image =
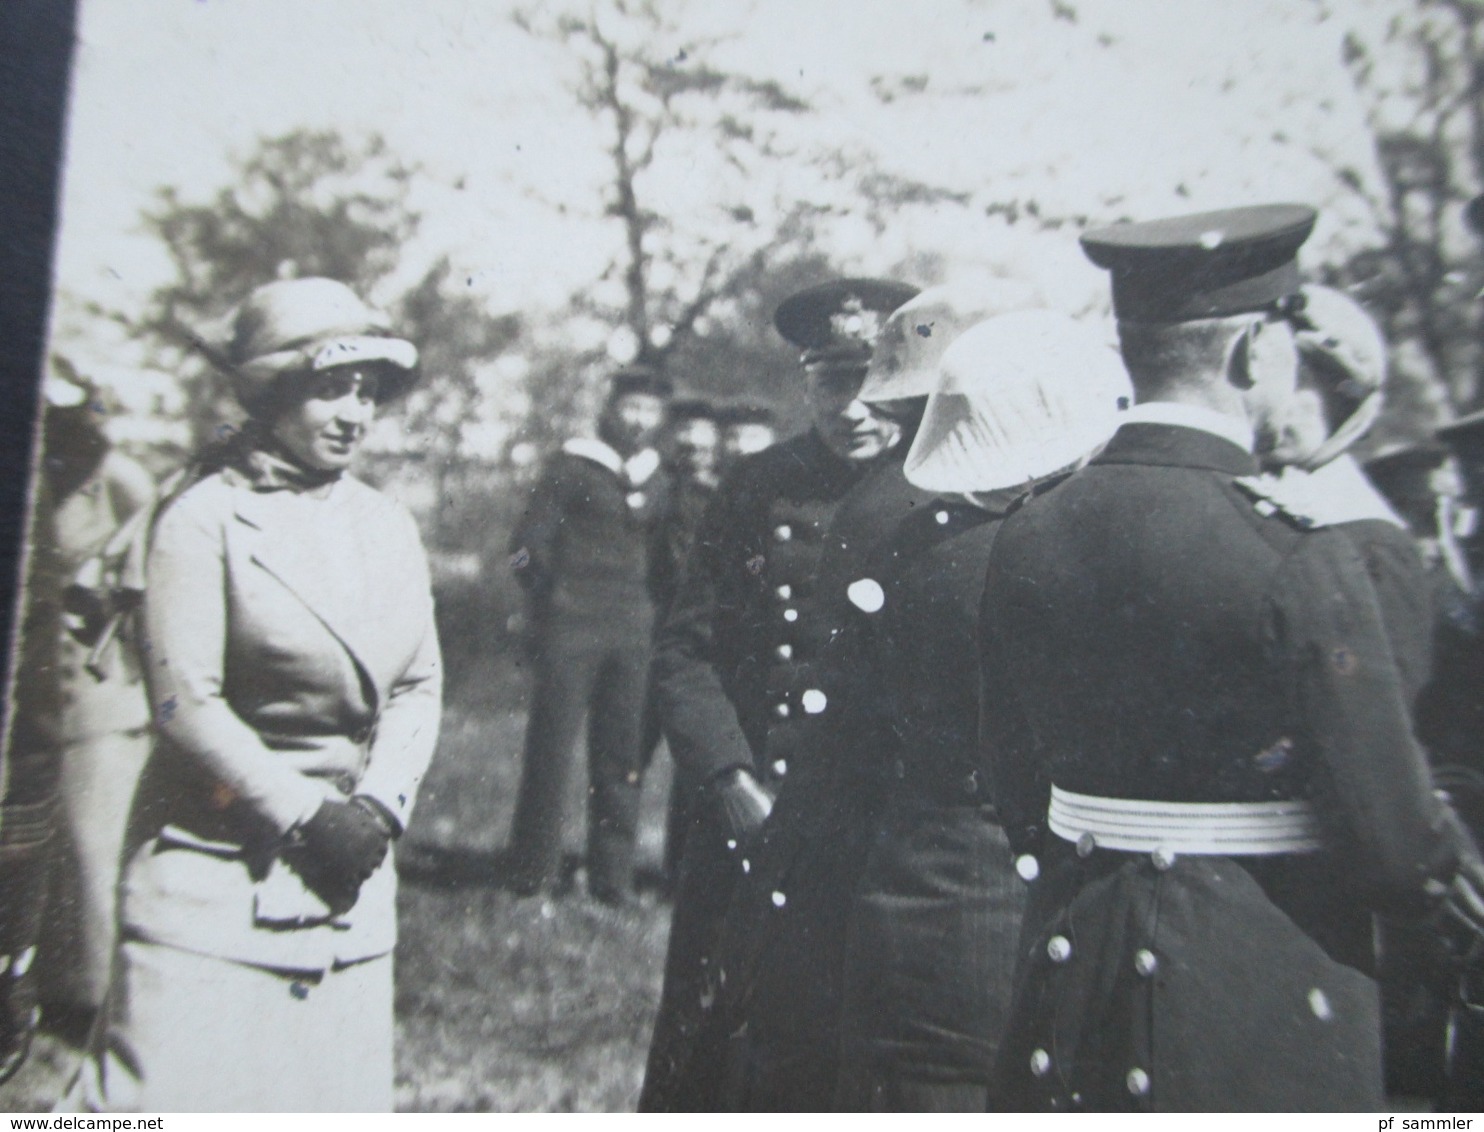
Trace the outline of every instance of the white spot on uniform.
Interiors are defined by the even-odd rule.
[[[935,519],[938,524],[945,525],[949,522],[950,517],[948,511],[940,510],[935,513]]]
[[[1016,858],[1015,865],[1016,872],[1022,880],[1028,883],[1038,878],[1039,874],[1039,862],[1035,856],[1028,854],[1024,854]]]
[[[772,763],[772,768],[775,774],[781,777],[787,775],[787,764],[786,760],[781,758],[776,760]]]
[[[1067,938],[1061,935],[1055,935],[1048,940],[1046,947],[1047,953],[1052,962],[1060,964],[1066,962],[1072,955],[1072,946]]]
[[[1129,1092],[1135,1096],[1146,1096],[1150,1089],[1150,1079],[1147,1073],[1141,1068],[1135,1067],[1128,1072],[1126,1079],[1126,1084]]]
[[[1327,997],[1321,989],[1315,988],[1310,990],[1307,997],[1310,1009],[1319,1020],[1327,1022],[1333,1019],[1333,1010]]]
[[[17,977],[25,975],[32,965],[37,953],[36,945],[28,947],[17,956],[13,965],[13,974]]]
[[[784,620],[791,623],[797,621],[799,615],[797,610],[792,608],[784,609],[783,616]]]
[[[1030,1058],[1030,1070],[1035,1077],[1043,1077],[1051,1070],[1051,1058],[1048,1052],[1039,1048],[1034,1050]]]
[[[1224,241],[1224,232],[1219,229],[1214,229],[1202,233],[1199,238],[1199,242],[1202,248],[1209,250],[1213,250],[1221,246]]]
[[[828,702],[826,694],[818,689],[809,689],[803,692],[801,699],[802,705],[807,714],[819,714],[825,711]]]
[[[884,590],[878,582],[870,578],[862,578],[850,584],[847,589],[847,596],[853,605],[867,613],[874,613],[883,608],[885,601]]]
[[[774,906],[781,909],[786,903],[786,897],[783,892],[775,890],[772,894],[771,899]]]

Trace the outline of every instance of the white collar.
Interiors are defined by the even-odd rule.
[[[1231,441],[1250,454],[1254,448],[1254,436],[1250,424],[1242,418],[1200,406],[1176,402],[1152,401],[1134,405],[1122,415],[1120,424],[1146,423],[1178,426],[1200,430]]]
[[[596,462],[627,481],[630,485],[637,486],[647,481],[660,466],[660,455],[654,448],[644,448],[626,461],[607,443],[595,438],[579,438],[566,440],[562,446],[563,452]]]
[[[1304,476],[1319,519],[1327,524],[1366,520],[1384,521],[1406,530],[1406,524],[1364,474],[1354,457],[1349,454],[1342,455],[1306,474],[1296,469],[1285,469],[1281,478]]]

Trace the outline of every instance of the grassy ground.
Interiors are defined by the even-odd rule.
[[[636,1104],[660,981],[670,909],[650,890],[631,908],[616,911],[585,898],[580,871],[570,892],[559,897],[518,899],[499,888],[498,849],[504,842],[511,815],[524,722],[517,686],[506,684],[502,695],[466,696],[446,714],[442,741],[399,853],[402,878],[397,957],[397,1108],[418,1111],[631,1111]],[[27,1067],[0,1091],[0,1111],[43,1111],[55,1101],[77,1060],[77,1050],[55,1034],[42,1033]],[[640,865],[658,862],[669,764],[661,755],[646,782]],[[575,850],[581,845],[581,797],[572,799],[568,845]]]

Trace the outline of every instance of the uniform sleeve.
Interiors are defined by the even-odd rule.
[[[1413,738],[1403,684],[1394,661],[1375,590],[1355,549],[1336,531],[1307,535],[1284,565],[1274,594],[1273,631],[1287,663],[1294,702],[1290,707],[1316,757],[1310,791],[1328,843],[1364,895],[1380,908],[1403,912],[1420,909],[1426,880],[1448,876],[1456,856],[1444,831],[1448,812],[1434,795],[1423,753]]]
[[[221,526],[200,497],[185,497],[166,511],[156,528],[148,562],[144,604],[146,635],[146,671],[153,721],[162,734],[201,765],[239,801],[246,803],[281,833],[312,816],[325,797],[325,788],[300,774],[263,744],[256,731],[233,711],[223,695],[227,626],[224,544]]]
[[[424,634],[412,661],[392,686],[379,717],[367,768],[356,790],[375,798],[397,817],[404,831],[407,827],[421,782],[435,751],[441,720],[443,675],[425,554],[412,520],[407,516],[406,553],[415,559],[423,582],[416,597],[425,607]]]
[[[1422,689],[1429,682],[1433,662],[1435,610],[1431,583],[1425,566],[1411,536],[1391,523],[1370,520],[1338,527],[1350,536],[1362,558],[1376,593],[1382,620],[1409,706],[1414,705]]]
[[[991,572],[979,613],[980,714],[979,719],[980,764],[990,776],[998,817],[1015,854],[1039,854],[1050,797],[1050,774],[1011,678],[1011,670],[997,631]]]
[[[754,768],[753,754],[717,669],[725,642],[717,641],[718,619],[734,573],[745,568],[738,517],[733,502],[737,489],[736,483],[724,484],[705,514],[656,645],[652,679],[664,729],[674,759],[698,780],[706,781],[732,768]]]

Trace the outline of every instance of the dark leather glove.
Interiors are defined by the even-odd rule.
[[[724,773],[712,783],[711,790],[729,836],[739,841],[745,840],[761,827],[771,812],[773,799],[747,769],[738,768]]]
[[[383,862],[396,828],[384,809],[370,800],[359,796],[347,802],[325,801],[311,818],[296,829],[282,855],[284,859],[326,904],[334,915],[344,914],[356,903],[362,885]]]

